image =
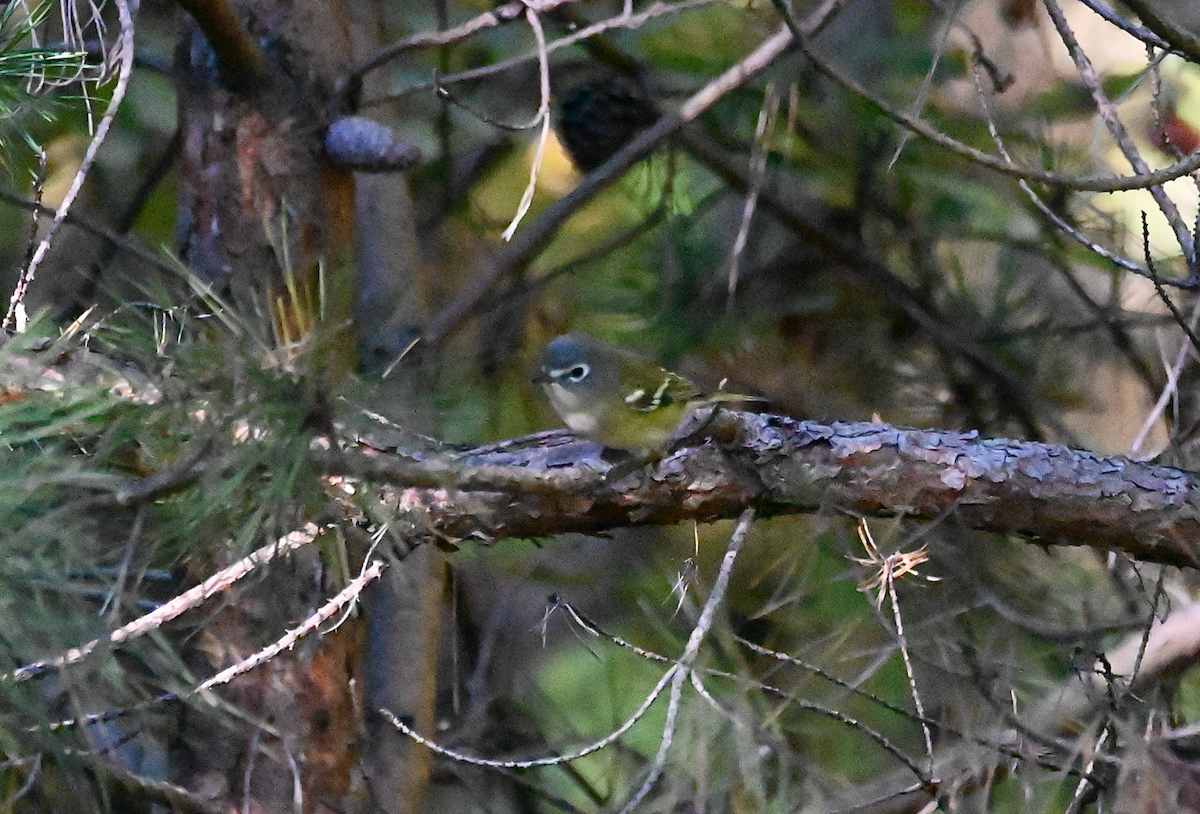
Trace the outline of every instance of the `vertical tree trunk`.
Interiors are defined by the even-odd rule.
[[[177,54],[179,113],[184,146],[180,166],[180,254],[197,277],[232,299],[241,315],[257,320],[261,336],[274,337],[279,363],[302,358],[292,352],[317,343],[311,379],[319,388],[332,387],[356,362],[356,315],[363,317],[362,332],[384,346],[397,321],[411,321],[417,256],[406,180],[398,175],[358,176],[329,162],[323,151],[325,129],[348,110],[337,82],[354,60],[379,46],[378,4],[346,0],[185,0],[192,21]],[[432,721],[443,592],[440,557],[417,556],[395,566],[376,590],[375,612],[383,615],[368,626],[353,622],[236,682],[224,695],[235,704],[274,727],[276,738],[254,728],[187,733],[190,763],[183,768],[190,786],[218,787],[223,803],[265,811],[292,811],[299,787],[305,811],[417,811],[429,778],[429,753],[367,731],[364,715],[383,705],[415,720],[427,731]],[[277,607],[234,606],[207,633],[219,640],[220,650],[206,649],[214,671],[246,656],[307,612],[303,590],[319,574],[320,562],[311,560],[271,577]],[[413,388],[383,411],[416,414]],[[357,302],[360,274],[369,280],[370,302]],[[408,670],[391,670],[399,659]]]
[[[345,332],[355,304],[353,173],[334,166],[323,157],[325,127],[342,111],[337,82],[353,58],[347,3],[340,0],[190,0],[184,3],[197,25],[179,46],[179,112],[183,142],[181,166],[181,255],[193,273],[219,290],[226,290],[245,310],[256,309],[284,343],[312,338],[312,329],[322,313],[324,324]],[[354,360],[353,335],[319,336],[331,351],[323,373],[334,378]]]

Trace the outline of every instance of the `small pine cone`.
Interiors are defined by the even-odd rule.
[[[330,159],[339,165],[355,171],[373,173],[406,172],[420,165],[421,155],[419,148],[398,136],[389,127],[369,119],[357,116],[345,116],[334,121],[326,131],[324,141],[325,150]]]
[[[556,127],[560,140],[579,169],[587,173],[599,166],[643,130],[653,125],[661,116],[659,109],[638,87],[618,78],[608,77],[578,85],[565,94],[560,105]]]

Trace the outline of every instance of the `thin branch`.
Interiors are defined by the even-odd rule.
[[[1118,147],[1134,171],[1143,177],[1150,172],[1148,165],[1126,130],[1115,108],[1104,91],[1102,83],[1091,62],[1076,39],[1057,0],[1042,0],[1060,38],[1067,49],[1076,67],[1077,73],[1091,94],[1095,108]],[[1174,202],[1166,193],[1161,184],[1150,184],[1147,188],[1175,234],[1183,255],[1187,262],[1189,277],[1196,277],[1196,261],[1194,241]]]
[[[773,83],[768,85],[758,117],[750,161],[750,187],[746,195],[739,227],[730,253],[729,268],[727,279],[727,308],[732,308],[739,281],[740,260],[748,244],[751,226],[759,197],[765,181],[766,169],[780,104],[780,100]]]
[[[1200,151],[1161,169],[1131,176],[1111,176],[1089,177],[1074,176],[1027,167],[1016,166],[1002,158],[990,155],[954,139],[923,121],[897,109],[824,59],[810,47],[809,36],[800,37],[801,48],[820,72],[850,92],[868,102],[888,118],[920,135],[934,144],[979,165],[1006,175],[1054,187],[1079,191],[1110,192],[1136,190],[1162,184],[1200,169]],[[789,25],[794,25],[794,17],[782,0],[771,0]]]
[[[705,638],[713,623],[717,609],[724,600],[732,573],[732,568],[752,525],[755,514],[753,508],[746,508],[742,513],[733,533],[713,589],[680,657],[660,678],[635,711],[621,724],[601,738],[567,754],[527,759],[496,759],[482,758],[444,747],[418,733],[403,720],[386,708],[379,711],[396,728],[411,739],[443,756],[471,765],[491,768],[522,769],[561,765],[597,752],[613,744],[639,721],[670,684],[669,705],[659,749],[645,781],[621,810],[622,814],[632,811],[651,789],[661,774],[672,739],[683,686]]]
[[[1078,780],[1071,802],[1064,811],[1064,814],[1081,814],[1092,806],[1096,800],[1096,794],[1099,788],[1093,775],[1096,766],[1097,756],[1101,754],[1102,747],[1108,742],[1111,732],[1110,727],[1103,727],[1099,735],[1084,752],[1086,759],[1082,775]]]
[[[441,746],[417,732],[403,720],[388,709],[379,709],[380,714],[407,737],[441,755],[466,764],[490,768],[523,769],[561,765],[600,751],[614,743],[644,717],[646,712],[658,698],[677,673],[673,668],[664,673],[639,706],[624,722],[601,738],[574,751],[561,755],[521,760],[502,760],[483,758]]]
[[[1178,392],[1178,387],[1183,368],[1193,350],[1190,342],[1185,340],[1180,342],[1174,361],[1163,359],[1167,381],[1154,405],[1150,409],[1138,433],[1130,445],[1130,453],[1139,453],[1150,433]],[[1200,300],[1193,307],[1193,316],[1189,323],[1194,330],[1200,315]],[[1163,356],[1167,355],[1164,349]]]
[[[1059,230],[1093,253],[1113,263],[1121,268],[1152,280],[1158,290],[1165,284],[1186,288],[1194,288],[1197,282],[1190,274],[1187,279],[1163,281],[1154,271],[1147,247],[1147,266],[1143,267],[1091,240],[1051,208],[1029,183],[1022,179],[1018,181],[1018,186],[1039,211]],[[977,62],[972,67],[972,75],[990,136],[1000,155],[1008,161],[1012,160],[992,114],[987,93],[980,79]],[[1082,290],[1072,276],[1064,272],[1065,276],[1079,294]],[[1090,297],[1081,295],[1086,302],[1091,303]]]
[[[548,43],[546,53],[553,53],[610,30],[621,29],[633,30],[656,18],[709,6],[721,0],[681,0],[672,4],[656,0],[639,13],[627,18],[618,16],[594,24]],[[430,80],[408,86],[396,93],[364,100],[361,106],[366,107],[396,101],[411,93],[426,90],[434,90],[441,86],[480,79],[507,71],[538,59],[536,50],[503,61],[457,73],[440,76]],[[350,81],[379,66],[372,63],[392,58],[381,53],[350,73]],[[501,7],[518,6],[518,11],[523,11],[524,3],[510,3]],[[440,34],[419,35],[437,37]]]
[[[1045,693],[1037,706],[1024,716],[1036,729],[1028,728],[1018,720],[1008,721],[1009,729],[997,728],[986,737],[972,736],[966,742],[952,744],[939,751],[936,774],[944,788],[965,780],[972,786],[971,777],[985,775],[987,767],[980,763],[977,746],[991,744],[990,748],[1009,757],[1028,758],[1030,749],[1013,738],[1019,733],[1021,738],[1043,743],[1069,760],[1078,760],[1078,744],[1063,742],[1040,733],[1073,735],[1088,729],[1094,716],[1109,716],[1114,678],[1121,681],[1122,697],[1134,699],[1193,666],[1200,655],[1200,604],[1194,603],[1178,609],[1171,616],[1151,624],[1148,630],[1135,633],[1099,656],[1106,666],[1103,670],[1078,672]],[[1054,766],[1041,756],[1032,758],[1037,765],[1054,768],[1082,778],[1090,783],[1098,780],[1091,772],[1106,756],[1096,755],[1095,764],[1089,759],[1076,768]],[[876,800],[888,800],[913,793],[906,774],[897,773],[880,784],[891,789],[877,793]],[[919,811],[926,800],[935,799],[929,788],[920,791],[924,799],[911,800],[900,810]],[[1018,743],[1018,754],[1013,753],[1013,743]]]
[[[155,610],[140,617],[119,628],[104,638],[93,640],[77,648],[72,648],[62,655],[23,666],[13,671],[7,678],[19,682],[33,678],[51,669],[57,669],[80,662],[102,644],[115,644],[142,636],[153,631],[214,595],[225,590],[260,566],[269,562],[277,556],[313,542],[321,532],[317,526],[310,523],[303,529],[284,536],[213,575],[200,584],[175,597]]]
[[[3,321],[3,328],[22,332],[26,329],[28,320],[24,302],[29,287],[63,224],[72,204],[78,196],[115,119],[129,85],[133,66],[134,48],[134,24],[128,0],[115,0],[119,25],[117,44],[117,57],[119,61],[118,77],[104,114],[98,124],[77,171],[48,229],[29,262],[22,271],[11,298],[8,311]]]
[[[438,97],[445,105],[449,105],[461,110],[481,123],[497,130],[516,133],[529,131],[542,126],[542,117],[537,113],[528,121],[513,123],[502,121],[493,117],[456,96],[449,87],[438,85],[437,90]]]
[[[178,126],[139,182],[128,202],[113,221],[117,233],[124,236],[132,230],[137,219],[145,209],[151,196],[174,166],[177,160],[182,142],[182,132]],[[98,272],[106,268],[121,247],[116,243],[108,241],[94,264]]]
[[[818,219],[801,203],[778,194],[771,187],[764,187],[759,194],[759,208],[768,212],[815,247],[825,251],[844,267],[844,273],[860,281],[881,299],[900,309],[948,353],[969,360],[976,370],[1002,393],[1004,400],[1032,437],[1043,437],[1042,427],[1047,426],[1061,439],[1071,439],[1071,434],[1051,409],[1046,409],[1025,379],[1005,366],[959,323],[943,315],[922,291],[902,279],[857,240],[843,235]],[[694,157],[720,178],[739,191],[749,191],[753,182],[748,170],[733,161],[701,132],[689,128],[678,132],[677,141]]]
[[[911,770],[914,775],[927,782],[920,767],[884,735],[849,715],[798,697],[783,688],[749,678],[745,675],[707,667],[693,667],[693,674],[727,679],[748,688],[763,690],[786,700],[798,709],[823,716],[842,724],[869,738]],[[800,661],[789,655],[768,650],[736,636],[735,641],[759,653],[815,673],[845,689],[909,720],[915,720],[913,713],[903,708],[896,706],[835,677],[819,668]],[[664,663],[672,663],[672,658],[637,646],[620,637],[603,630],[568,603],[552,598],[554,610],[560,608],[566,611],[583,630],[591,635],[606,638],[614,644],[649,660]],[[972,738],[968,734],[928,719],[926,725],[937,727],[939,731],[965,739]],[[979,745],[987,746],[1013,757],[1024,757],[1021,753],[1003,745],[979,740]]]
[[[1123,269],[1148,278],[1151,274],[1147,269],[1091,240],[1048,205],[1026,180],[1020,179],[1017,184],[1034,205],[1055,227],[1090,251]],[[996,124],[985,88],[979,77],[978,53],[972,67],[972,75],[989,134],[999,154],[1007,161],[1014,163]],[[1187,281],[1171,281],[1173,285],[1186,286],[1193,285]]]
[[[198,693],[209,690],[261,665],[285,650],[290,649],[302,638],[315,630],[331,618],[343,607],[357,600],[367,585],[381,575],[385,566],[382,561],[376,560],[371,563],[341,591],[307,617],[304,621],[271,644],[214,675],[186,694]]]
[[[996,730],[982,736],[959,730],[941,721],[917,717],[910,711],[888,703],[832,675],[789,654],[767,649],[738,637],[737,641],[757,653],[816,674],[873,703],[952,738],[938,755],[938,763],[944,772],[949,765],[956,775],[962,773],[964,761],[958,758],[964,750],[979,747],[1014,760],[1027,760],[1040,767],[1083,777],[1079,771],[1048,758],[1050,753],[1058,754],[1069,764],[1075,754],[1069,746],[1044,738],[1037,742],[1047,742],[1047,753],[1034,756],[1013,739],[1013,732],[1021,732],[1033,739],[1038,734],[1029,731],[1017,721],[1009,723],[1013,731]],[[884,800],[899,794],[919,791],[927,795],[937,789],[928,774],[889,739],[859,720],[841,712],[818,705],[776,685],[749,678],[745,675],[706,668],[695,668],[695,673],[732,680],[742,686],[767,692],[786,700],[792,708],[820,715],[836,721],[869,738],[905,766],[908,772],[896,781],[904,788],[884,793]],[[564,609],[586,633],[600,636],[645,658],[662,663],[672,663],[670,658],[638,647],[602,630],[567,603],[554,599],[554,609]],[[954,781],[954,777],[939,773],[940,784],[944,787]],[[907,773],[919,778],[919,786],[912,786],[907,783]],[[1060,726],[1073,726],[1074,719],[1062,718]],[[967,766],[978,765],[978,757],[966,761]],[[1052,699],[1057,693],[1049,692],[1045,696]],[[1156,660],[1155,667],[1161,670],[1163,665]]]
[[[349,72],[348,76],[353,80],[359,80],[368,73],[379,68],[409,50],[439,47],[457,43],[483,31],[513,22],[529,11],[535,14],[546,13],[578,0],[514,0],[497,6],[493,10],[482,13],[468,21],[453,28],[417,34],[407,39],[384,47]]]
[[[43,729],[53,731],[71,727],[88,726],[122,717],[134,711],[147,709],[166,702],[183,700],[206,692],[266,663],[285,650],[291,649],[300,639],[316,630],[344,608],[357,600],[366,586],[379,577],[387,565],[382,561],[376,560],[367,564],[356,578],[350,581],[345,588],[314,611],[300,624],[287,632],[273,643],[212,676],[193,688],[161,694],[155,698],[128,708],[84,715],[78,718],[62,720],[29,730]],[[167,604],[182,609],[195,606],[198,601],[184,600],[186,593]],[[207,586],[219,577],[221,582],[229,583],[230,568],[204,582]],[[270,556],[265,556],[250,564],[251,569],[270,561]],[[239,569],[255,555],[231,567]],[[223,590],[229,584],[223,584],[216,589]],[[267,552],[264,547],[256,555]],[[238,574],[232,578],[239,578],[245,574]]]
[[[460,325],[503,278],[528,264],[552,238],[559,228],[586,203],[617,180],[623,173],[662,144],[687,123],[700,116],[722,98],[772,63],[788,48],[793,36],[784,28],[764,42],[750,54],[690,98],[676,115],[664,115],[654,125],[638,134],[597,169],[586,176],[574,190],[551,205],[538,219],[509,242],[492,266],[482,274],[427,326],[423,336],[427,342],[436,345]]]
[[[539,73],[540,99],[536,119],[540,123],[541,127],[530,169],[530,178],[511,222],[502,234],[502,240],[509,241],[532,204],[546,146],[549,140],[551,127],[549,58],[546,49],[546,38],[538,15],[530,2],[526,9],[526,17],[535,37],[539,58]]]
[[[854,558],[861,564],[870,566],[874,569],[870,577],[858,587],[863,591],[878,587],[876,607],[880,608],[885,594],[889,601],[898,644],[917,718],[920,722],[924,738],[929,776],[933,776],[933,748],[931,731],[917,685],[895,585],[896,580],[909,574],[916,575],[916,566],[928,560],[928,553],[923,547],[913,552],[898,551],[884,557],[877,548],[865,519],[860,519],[858,526],[859,538],[868,554],[866,559]]]
[[[121,787],[131,796],[182,814],[228,814],[228,808],[217,804],[179,785],[162,780],[149,778],[129,770],[118,756],[78,755],[96,773]]]
[[[621,809],[619,814],[630,814],[650,792],[662,774],[673,739],[678,712],[681,702],[684,682],[693,674],[692,667],[700,651],[700,647],[711,628],[717,609],[724,601],[736,559],[742,548],[752,526],[755,515],[753,508],[747,508],[740,516],[730,539],[716,580],[680,658],[667,674],[673,674],[669,704],[660,739],[659,747],[642,784]]]
[[[38,164],[33,181],[33,208],[30,222],[27,249],[22,268],[27,269],[32,264],[33,254],[38,243],[37,234],[39,223],[39,216],[38,209],[42,204],[45,183],[47,172],[47,155],[45,149],[39,144],[30,142],[37,155]]]
[[[1200,62],[1200,37],[1193,31],[1176,24],[1170,11],[1166,17],[1160,14],[1158,4],[1145,2],[1147,0],[1123,0],[1124,4],[1132,10],[1159,36],[1166,41],[1171,49],[1182,54],[1193,62]],[[1161,10],[1174,10],[1178,7],[1173,2],[1162,5]],[[1179,8],[1187,7],[1184,2]]]
[[[1158,297],[1168,309],[1176,326],[1183,332],[1193,352],[1200,352],[1200,342],[1188,320],[1180,310],[1166,291],[1162,280],[1155,270],[1150,247],[1150,235],[1149,226],[1146,214],[1142,211],[1141,219],[1143,251],[1150,277]]]
[[[607,239],[600,245],[573,258],[535,278],[524,281],[509,296],[518,297],[529,295],[561,277],[569,276],[603,260],[648,234],[662,222],[668,211],[666,200],[661,200],[653,211],[637,224],[622,232]]]
[[[1108,23],[1148,45],[1182,56],[1184,52],[1175,48],[1148,28],[1130,22],[1096,0],[1080,0],[1084,5]]]
[[[1195,332],[1200,321],[1200,300],[1193,302],[1191,316],[1185,320],[1174,303],[1163,290],[1156,277],[1152,277],[1157,294],[1167,306],[1177,326],[1183,330],[1185,335],[1178,348],[1173,363],[1166,365],[1167,382],[1155,403],[1149,412],[1131,446],[1131,451],[1136,452],[1140,450],[1150,432],[1177,393],[1185,363],[1200,346]],[[1148,226],[1143,213],[1143,243],[1147,264],[1153,269],[1152,260],[1150,256]]]
[[[63,219],[66,224],[103,239],[113,246],[152,265],[161,270],[176,276],[181,268],[173,264],[162,256],[83,214],[68,212]],[[32,201],[14,192],[0,188],[0,200],[43,217],[57,218],[59,210],[36,201]]]

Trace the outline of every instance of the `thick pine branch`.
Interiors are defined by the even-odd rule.
[[[773,415],[722,411],[705,426],[706,441],[685,447],[652,466],[611,466],[593,444],[550,436],[531,446],[518,444],[444,459],[356,450],[317,453],[324,471],[392,485],[389,495],[400,531],[417,539],[445,541],[603,531],[614,527],[734,518],[749,505],[769,514],[833,511],[859,516],[900,516],[930,520],[949,513],[954,522],[975,530],[1024,536],[1043,543],[1078,545],[1120,550],[1137,559],[1183,566],[1200,564],[1200,479],[1180,470],[1043,443],[980,439],[976,434],[908,429],[882,424],[852,423],[821,424]]]

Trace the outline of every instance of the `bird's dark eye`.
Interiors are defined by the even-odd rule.
[[[578,383],[583,381],[590,374],[590,367],[585,364],[578,364],[570,369],[567,373],[567,377],[571,382]]]

